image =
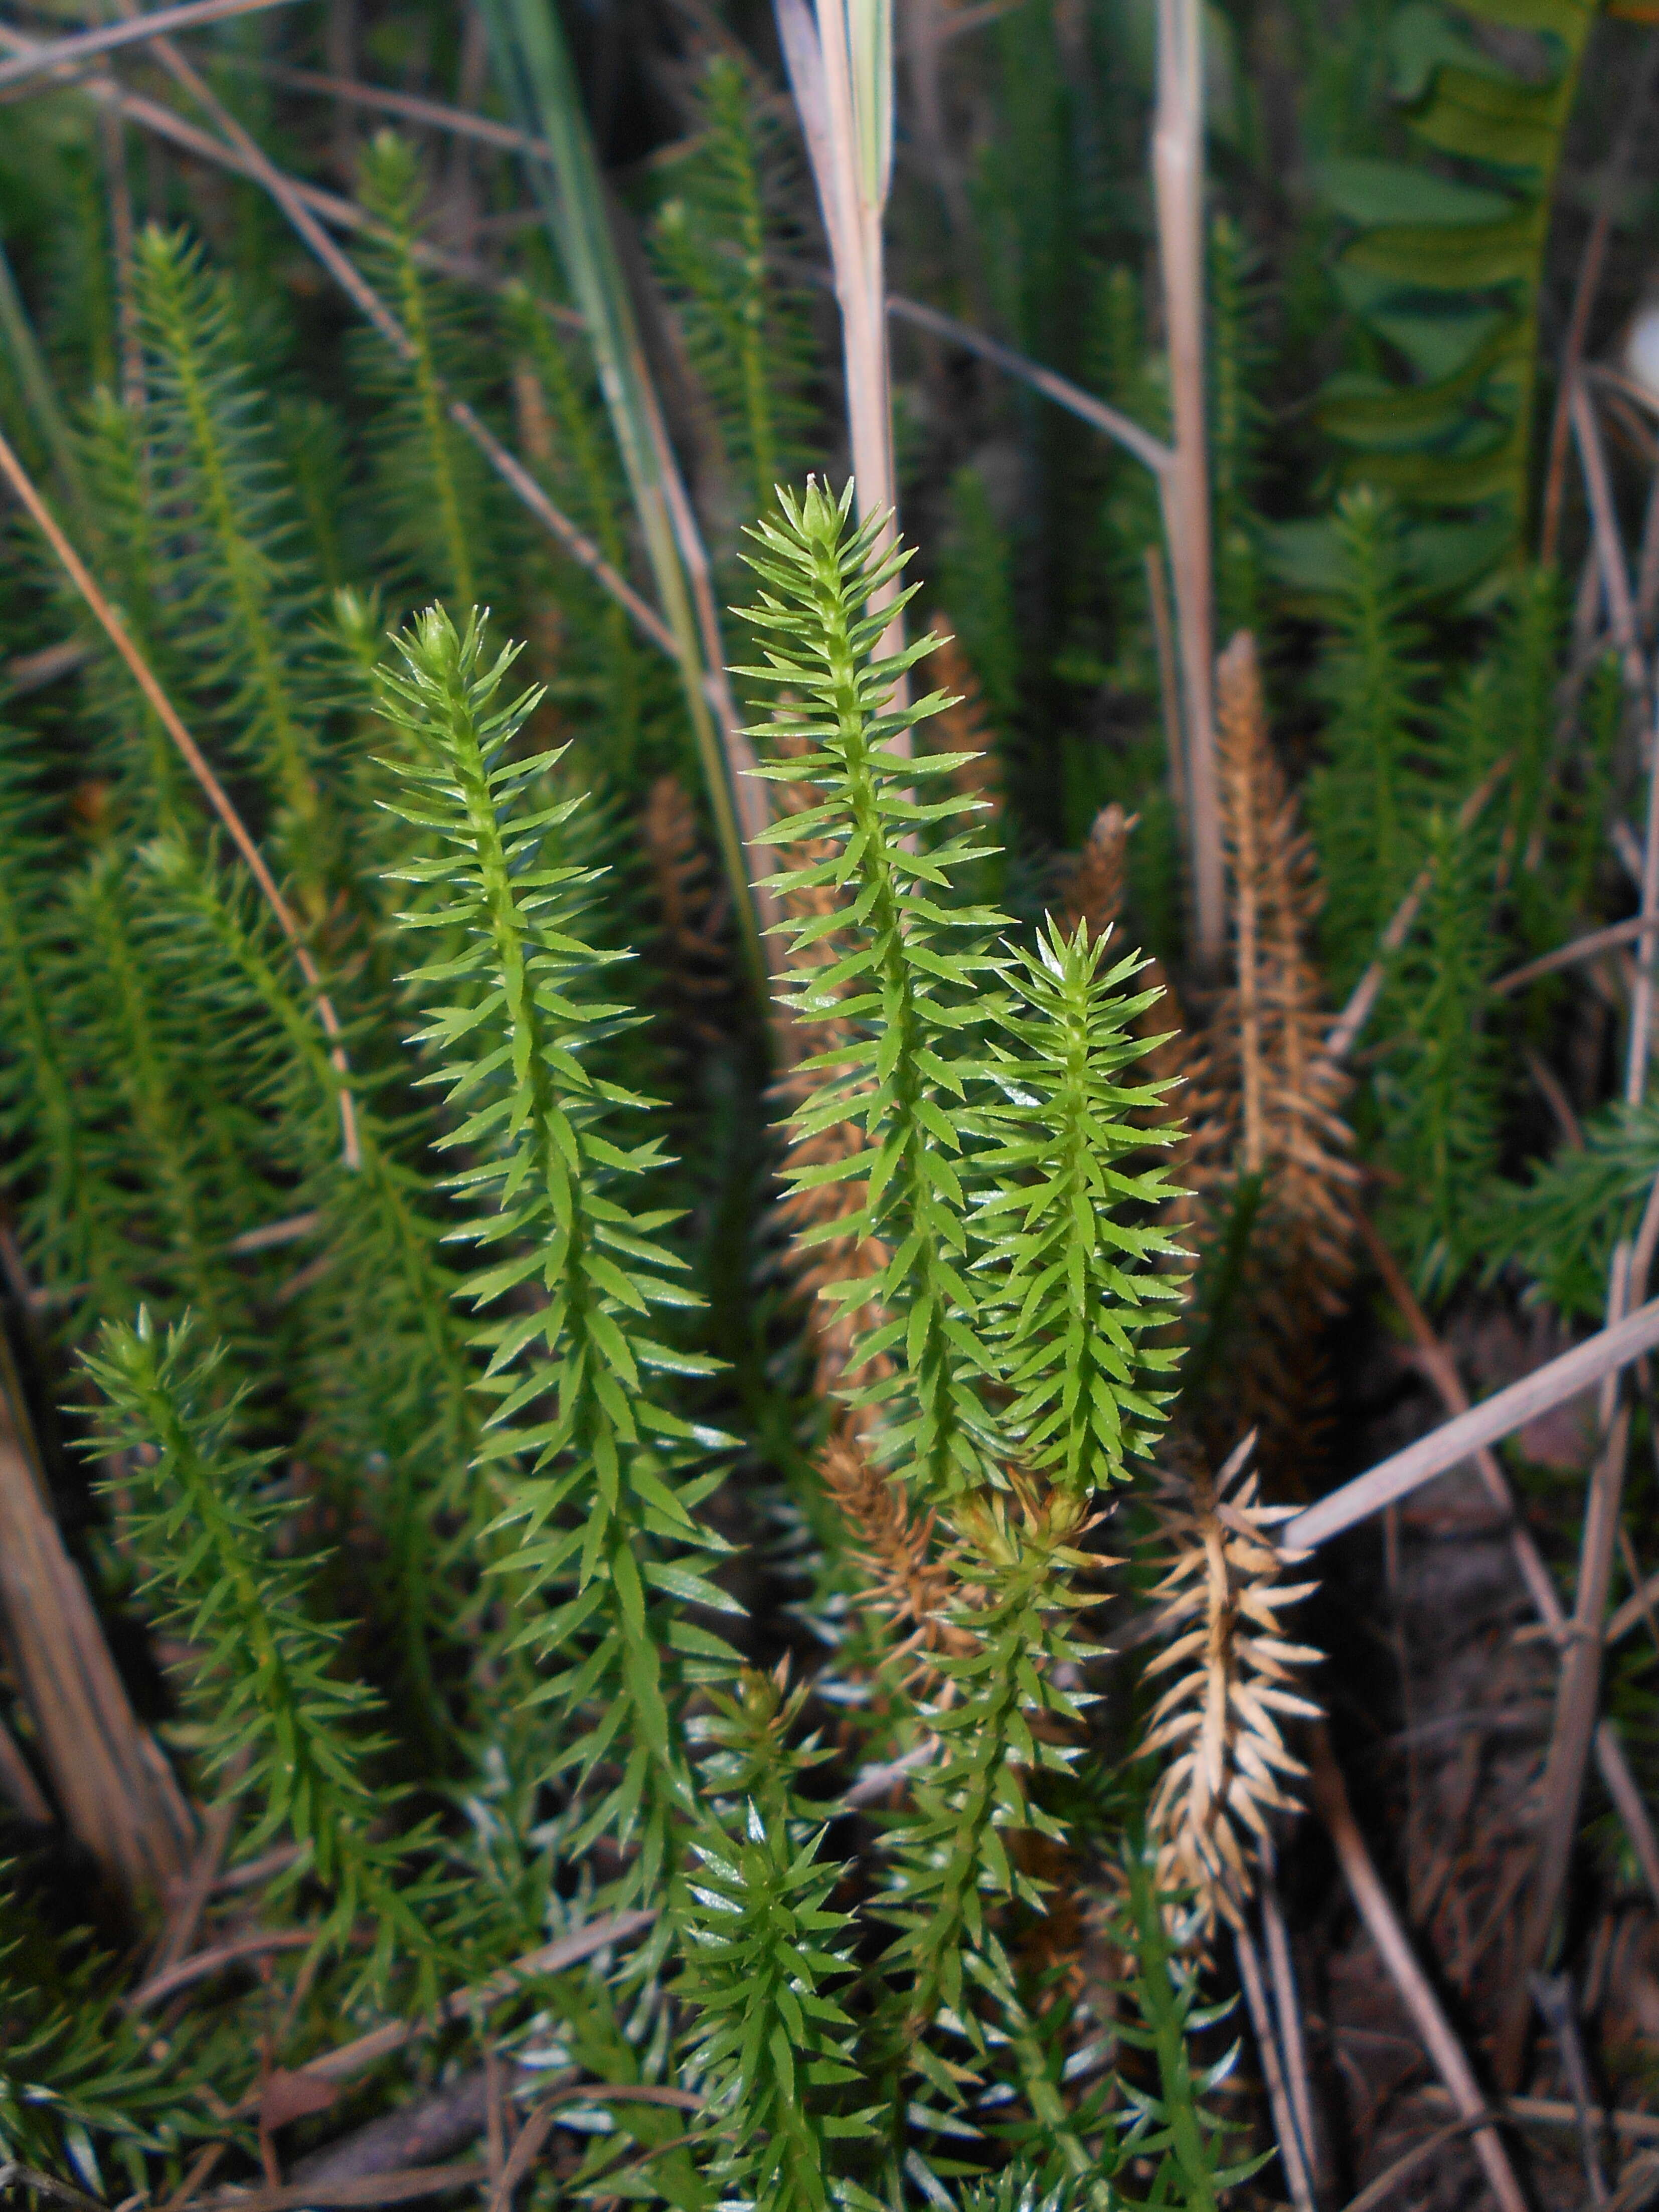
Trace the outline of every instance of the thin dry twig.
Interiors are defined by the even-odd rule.
[[[182,0],[180,4],[42,44],[32,53],[0,64],[0,91],[15,86],[43,73],[61,73],[81,67],[109,52],[236,16],[293,3],[293,0]]]
[[[1534,1418],[1616,1373],[1659,1344],[1659,1300],[1656,1300],[1443,1425],[1302,1511],[1280,1534],[1287,1547],[1313,1549],[1510,1434]]]
[[[416,2020],[392,2021],[310,2061],[296,2072],[327,2081],[348,2080],[441,2025],[471,2015],[514,1993],[528,1980],[558,1972],[643,1931],[657,1917],[653,1910],[623,1912],[588,1924],[524,1956],[477,1984],[452,1994],[430,2014]]]
[[[1565,1644],[1542,1788],[1541,1839],[1522,1936],[1519,1973],[1508,1999],[1494,2050],[1497,2076],[1506,2091],[1519,2085],[1529,2020],[1528,1975],[1542,1963],[1567,1876],[1588,1766],[1595,1739],[1601,1682],[1602,1643],[1622,1503],[1631,1422],[1631,1406],[1619,1398],[1621,1369],[1613,1368],[1601,1377],[1601,1448],[1592,1469],[1583,1522],[1571,1636]],[[1624,1092],[1626,1106],[1638,1106],[1646,1091],[1654,1012],[1654,951],[1650,937],[1638,963],[1632,1004]],[[1649,766],[1640,912],[1644,922],[1659,921],[1659,756]],[[1634,1246],[1621,1239],[1612,1257],[1604,1339],[1626,1321],[1633,1291]],[[1659,1235],[1659,1179],[1655,1179],[1640,1232],[1644,1273],[1653,1239]]]
[[[1281,2162],[1292,2201],[1298,2212],[1315,2212],[1315,2200],[1299,2130],[1287,2093],[1285,2068],[1266,1993],[1260,1958],[1247,1924],[1235,1930],[1236,1954],[1270,2105]]]
[[[234,1824],[239,1802],[233,1790],[218,1799],[204,1819],[201,1841],[148,1962],[141,1988],[127,2001],[132,2008],[153,1999],[152,1982],[185,1960],[215,1886]]]
[[[297,2212],[306,2207],[367,2208],[400,2203],[475,2187],[487,2174],[483,2161],[470,2160],[448,2165],[412,2168],[331,2183],[301,2183],[254,2190],[227,2190],[187,2202],[179,2212]]]
[[[1639,915],[1595,930],[1499,976],[1489,987],[1495,995],[1508,994],[1552,972],[1592,958],[1619,945],[1659,934],[1659,918],[1645,920]]]
[[[341,1026],[301,930],[246,825],[117,613],[59,526],[33,482],[7,441],[0,434],[0,469],[88,609],[116,650],[220,819],[289,944],[328,1041],[330,1060],[341,1080],[337,1102],[344,1162],[353,1170],[362,1166],[361,1147]]]
[[[980,331],[927,304],[890,292],[887,299],[888,314],[981,357],[1115,441],[1161,480],[1174,468],[1174,451],[1129,416],[1060,375]]]
[[[1359,980],[1339,1018],[1327,1035],[1324,1049],[1327,1058],[1338,1066],[1347,1059],[1380,997],[1393,957],[1406,944],[1433,882],[1433,867],[1430,865],[1422,869],[1401,900],[1379,941],[1377,951]],[[1485,777],[1463,802],[1455,821],[1459,832],[1467,832],[1483,812],[1514,763],[1507,754],[1493,763]]]
[[[1634,603],[1603,445],[1586,380],[1582,374],[1575,376],[1569,394],[1569,407],[1590,507],[1594,544],[1610,632],[1624,659],[1627,684],[1634,694],[1643,690],[1646,676],[1637,635]]]
[[[33,1826],[50,1826],[53,1822],[53,1812],[10,1730],[0,1721],[0,1793],[20,1818]]]
[[[1412,1948],[1411,1943],[1378,1875],[1348,1801],[1346,1789],[1321,1723],[1310,1732],[1310,1763],[1315,1805],[1329,1835],[1350,1893],[1376,1949],[1462,2119],[1470,2125],[1472,2145],[1502,2212],[1525,2212],[1526,2202],[1463,2050]]]
[[[1561,358],[1559,382],[1548,445],[1539,553],[1540,564],[1547,568],[1555,562],[1564,505],[1571,398],[1588,341],[1589,324],[1604,268],[1616,201],[1638,146],[1646,109],[1659,69],[1659,35],[1649,40],[1611,155],[1596,187],[1596,209],[1589,234],[1580,254]]]
[[[126,2001],[129,2011],[142,2010],[234,1965],[284,1950],[305,1949],[317,1942],[315,1929],[253,1930],[182,1960],[147,1978]]]

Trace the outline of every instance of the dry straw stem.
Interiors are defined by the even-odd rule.
[[[1406,944],[1433,883],[1433,866],[1425,865],[1406,893],[1379,940],[1377,952],[1360,978],[1342,1012],[1326,1036],[1323,1050],[1327,1058],[1340,1067],[1352,1052],[1380,996],[1392,959]],[[1514,763],[1507,754],[1497,761],[1460,808],[1455,824],[1460,834],[1470,830],[1495,794]]]
[[[345,1164],[355,1170],[361,1165],[361,1151],[348,1066],[338,1019],[297,922],[245,824],[116,612],[69,541],[9,443],[0,434],[0,469],[44,537],[82,599],[112,643],[220,819],[290,945],[296,963],[310,990],[319,1021],[328,1040],[331,1061],[341,1080],[338,1100]]]
[[[1260,1958],[1248,1926],[1241,1925],[1235,1932],[1236,1955],[1262,2069],[1283,2169],[1297,2212],[1316,2212],[1316,2202],[1297,2120],[1287,2090],[1285,2069],[1266,1991]]]
[[[1322,1725],[1311,1732],[1310,1755],[1315,1803],[1334,1845],[1352,1898],[1462,2119],[1483,2123],[1486,2106],[1468,2058],[1410,1945],[1410,1941],[1382,1883],[1349,1804],[1346,1790]],[[1474,2126],[1470,2141],[1502,2212],[1526,2212],[1526,2203],[1497,2130],[1488,2123]]]
[[[107,52],[237,16],[293,3],[291,0],[185,0],[182,4],[40,45],[31,55],[21,55],[0,66],[0,91],[47,72],[62,72],[84,66]]]
[[[1451,1420],[1303,1510],[1284,1532],[1285,1544],[1310,1550],[1376,1515],[1388,1506],[1524,1426],[1535,1417],[1572,1399],[1659,1346],[1659,1298]]]
[[[1158,477],[1177,609],[1186,740],[1186,785],[1194,907],[1194,951],[1200,972],[1213,975],[1221,965],[1225,929],[1221,836],[1215,751],[1212,657],[1213,609],[1204,337],[1205,259],[1204,224],[1202,0],[1158,0],[1158,93],[1152,154],[1164,311],[1175,433],[1173,465]]]
[[[1162,1472],[1155,1504],[1163,1576],[1152,1595],[1161,1603],[1157,1632],[1173,1639],[1146,1669],[1150,1679],[1174,1674],[1152,1714],[1144,1753],[1173,1753],[1160,1776],[1148,1813],[1148,1832],[1157,1846],[1159,1887],[1193,1893],[1207,1933],[1220,1918],[1238,1930],[1255,1883],[1255,1842],[1267,1840],[1268,1814],[1295,1807],[1282,1784],[1306,1771],[1286,1748],[1275,1714],[1316,1718],[1319,1709],[1290,1686],[1322,1656],[1315,1648],[1287,1642],[1279,1614],[1316,1587],[1312,1582],[1285,1585],[1280,1578],[1298,1557],[1282,1551],[1272,1533],[1294,1510],[1260,1504],[1251,1435],[1212,1477],[1206,1466]]]
[[[816,0],[816,17],[803,0],[775,0],[778,29],[826,232],[842,329],[846,399],[859,520],[886,517],[872,562],[882,562],[897,544],[897,489],[894,465],[883,224],[890,184],[893,152],[893,0]],[[872,597],[872,611],[891,604],[902,586],[895,575]],[[896,653],[904,641],[896,614],[884,636],[881,651]],[[895,750],[908,750],[908,732],[888,739]]]
[[[1570,1625],[1549,1571],[1516,1509],[1507,1480],[1491,1449],[1481,1448],[1469,1455],[1489,1498],[1503,1517],[1512,1553],[1541,1626],[1559,1648],[1569,1639]],[[1468,1396],[1454,1360],[1435,1334],[1402,1271],[1366,1217],[1360,1216],[1360,1231],[1388,1291],[1411,1332],[1421,1368],[1449,1413],[1459,1417],[1470,1411]],[[1616,1730],[1605,1720],[1595,1732],[1595,1748],[1598,1768],[1655,1898],[1659,1904],[1659,1846]],[[1629,1602],[1632,1621],[1642,1614],[1645,1593],[1639,1590]],[[1623,1607],[1609,1625],[1603,1641],[1611,1641],[1620,1632]]]

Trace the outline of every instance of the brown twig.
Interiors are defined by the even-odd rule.
[[[187,2202],[179,2212],[297,2212],[307,2207],[365,2208],[414,2201],[420,2198],[475,2187],[486,2175],[483,2161],[471,2160],[451,2165],[411,2168],[331,2184],[300,2183],[255,2190],[227,2190]]]
[[[18,2186],[76,2209],[76,2212],[108,2212],[102,2201],[48,2174],[14,2160],[8,2160],[0,2164],[0,2193]]]
[[[1377,952],[1361,977],[1338,1019],[1327,1034],[1324,1048],[1327,1059],[1338,1066],[1347,1058],[1370,1017],[1384,985],[1391,959],[1405,945],[1434,880],[1431,864],[1421,870],[1401,901],[1380,939]],[[1511,757],[1506,755],[1496,762],[1460,807],[1456,826],[1461,833],[1472,828],[1513,765]]]
[[[1592,958],[1613,947],[1659,933],[1659,917],[1648,920],[1638,915],[1596,930],[1499,976],[1489,987],[1494,995],[1508,994],[1550,973]]]
[[[474,1985],[450,1995],[429,2014],[416,2020],[392,2021],[312,2060],[296,2071],[326,2081],[349,2079],[437,2027],[472,2014],[514,1994],[529,1980],[562,1971],[614,1943],[623,1942],[655,1922],[654,1910],[622,1912],[590,1923],[523,1957]]]
[[[1512,1385],[1503,1389],[1307,1508],[1283,1529],[1280,1540],[1288,1547],[1309,1551],[1361,1522],[1524,1425],[1528,1421],[1618,1372],[1659,1344],[1659,1300],[1655,1300]]]
[[[979,356],[1115,441],[1162,480],[1174,467],[1174,451],[1129,416],[1060,375],[976,329],[925,303],[890,292],[887,299],[888,314]]]
[[[113,608],[56,521],[39,490],[9,443],[0,434],[0,469],[125,665],[220,819],[290,945],[295,962],[312,994],[318,1019],[328,1039],[331,1061],[341,1079],[338,1102],[345,1164],[354,1170],[362,1164],[355,1105],[339,1021],[296,920],[277,887],[266,862],[223,788]]]
[[[1260,1906],[1276,2015],[1291,2105],[1312,2191],[1316,2195],[1319,2158],[1303,2017],[1286,1928],[1279,1898],[1272,1844],[1261,1847],[1262,1872],[1259,1887]]]
[[[128,2010],[142,2010],[231,1966],[280,1951],[308,1948],[318,1941],[315,1929],[252,1930],[187,1958],[149,1978],[126,2001]]]
[[[0,1792],[18,1816],[34,1826],[51,1826],[55,1818],[50,1805],[10,1730],[0,1721]]]
[[[1310,1732],[1310,1762],[1315,1804],[1329,1835],[1351,1894],[1375,1946],[1461,2118],[1470,2126],[1472,2145],[1502,2212],[1525,2212],[1526,2202],[1462,2047],[1414,1954],[1406,1932],[1382,1885],[1349,1805],[1346,1787],[1321,1724]]]
[[[1591,1473],[1582,1536],[1571,1635],[1565,1644],[1542,1792],[1541,1840],[1522,1937],[1517,1977],[1510,1994],[1494,2050],[1497,2076],[1506,2091],[1518,2087],[1529,2020],[1527,1976],[1541,1964],[1565,1883],[1598,1716],[1605,1625],[1627,1459],[1631,1413],[1628,1401],[1619,1402],[1620,1369],[1613,1368],[1601,1379],[1601,1447]],[[1639,1105],[1646,1089],[1655,1003],[1652,939],[1639,962],[1632,998],[1624,1091],[1626,1106]],[[1649,769],[1640,915],[1645,923],[1659,920],[1659,760]],[[1621,1239],[1613,1255],[1603,1341],[1629,1323],[1626,1319],[1634,1289],[1632,1244]],[[1656,1179],[1642,1222],[1643,1268],[1659,1227],[1659,1179]]]
[[[1645,684],[1645,672],[1637,637],[1634,604],[1603,446],[1585,378],[1576,374],[1569,392],[1569,408],[1580,455],[1591,513],[1594,544],[1611,635],[1624,658],[1627,684],[1632,693],[1639,693]]]
[[[1261,1963],[1254,1940],[1247,1925],[1235,1929],[1236,1954],[1272,2113],[1282,2167],[1297,2212],[1315,2212],[1315,2201],[1297,2124],[1287,2093],[1285,2069],[1263,1981]]]
[[[79,67],[111,51],[240,15],[293,3],[291,0],[184,0],[178,5],[42,44],[32,53],[0,64],[0,91],[46,72],[64,72]]]
[[[239,1802],[233,1790],[218,1799],[204,1819],[201,1841],[147,1965],[141,1988],[127,2001],[133,2008],[148,2001],[151,1984],[185,1959],[213,1890],[234,1824]]]

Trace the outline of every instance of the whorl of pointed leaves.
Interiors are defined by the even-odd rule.
[[[844,1869],[818,1858],[825,1829],[813,1826],[793,1791],[793,1777],[823,1758],[813,1740],[791,1749],[803,1693],[787,1694],[787,1665],[770,1676],[745,1671],[735,1699],[715,1692],[699,1732],[714,1746],[698,1777],[724,1825],[707,1821],[696,1842],[682,1918],[685,1964],[678,1992],[698,2011],[689,2048],[704,2071],[708,2105],[730,2131],[714,2171],[726,2197],[753,2204],[757,2212],[828,2212],[833,2142],[869,2135],[868,2118],[847,2108],[846,2087],[861,2080],[853,2059],[854,2021],[825,1987],[852,1971],[843,1947],[852,1919],[827,1903]]]
[[[884,1251],[884,1266],[820,1290],[838,1312],[865,1321],[854,1356],[862,1367],[902,1347],[894,1371],[860,1384],[854,1402],[881,1408],[883,1452],[906,1463],[927,1494],[951,1494],[991,1480],[998,1445],[994,1424],[975,1386],[987,1371],[986,1352],[973,1328],[960,1116],[983,1056],[972,1047],[995,1001],[1001,961],[985,940],[1006,919],[988,908],[942,903],[953,872],[988,851],[965,823],[977,803],[951,792],[931,800],[914,794],[950,780],[958,756],[897,753],[893,742],[947,702],[939,694],[898,710],[889,705],[898,678],[933,648],[928,637],[888,659],[875,652],[891,611],[865,611],[878,585],[900,574],[908,552],[878,558],[878,521],[850,527],[852,486],[836,501],[811,480],[801,497],[781,492],[779,514],[756,526],[748,559],[763,588],[746,617],[765,641],[768,665],[741,672],[784,687],[777,720],[753,734],[787,750],[759,771],[775,781],[815,791],[817,803],[789,813],[768,833],[769,842],[809,846],[806,859],[774,880],[784,908],[809,894],[830,893],[823,912],[794,913],[782,923],[797,968],[791,1005],[800,1020],[836,1016],[847,1029],[799,1072],[821,1078],[792,1117],[792,1138],[810,1146],[848,1123],[863,1130],[866,1144],[785,1171],[797,1190],[842,1184],[860,1194],[858,1207],[805,1230],[803,1247],[837,1239]],[[812,962],[813,948],[834,938],[840,955],[827,966]]]
[[[957,1538],[949,1560],[963,1593],[945,1619],[955,1637],[932,1658],[941,1687],[923,1712],[940,1746],[936,1759],[916,1771],[910,1808],[893,1832],[894,1870],[880,1908],[902,1930],[884,1963],[900,1989],[909,2034],[925,2029],[945,2007],[975,2036],[975,2025],[963,2015],[964,1964],[987,1935],[988,1911],[1015,1898],[1041,1911],[1042,1889],[1020,1870],[1006,1839],[1024,1829],[1064,1841],[1066,1832],[1031,1794],[1032,1778],[1044,1771],[1064,1774],[1075,1759],[1085,1698],[1061,1686],[1066,1674],[1088,1656],[1071,1629],[1071,1617],[1097,1601],[1073,1583],[1103,1562],[1079,1548],[1088,1526],[1081,1503],[1057,1490],[1041,1503],[996,1491],[960,1505],[953,1516]],[[927,2070],[930,2057],[920,2042],[906,2054]]]
[[[1107,964],[1107,941],[1080,924],[1069,938],[1051,921],[1035,949],[1013,951],[1015,994],[998,1008],[1002,1035],[992,1067],[1004,1099],[984,1116],[998,1142],[975,1164],[1000,1186],[983,1205],[977,1224],[988,1244],[981,1266],[997,1316],[992,1325],[1013,1402],[1007,1417],[1026,1464],[1075,1492],[1123,1475],[1125,1455],[1148,1448],[1160,1405],[1139,1378],[1172,1370],[1179,1354],[1136,1342],[1182,1294],[1180,1278],[1152,1271],[1156,1260],[1183,1256],[1158,1226],[1158,1212],[1174,1194],[1162,1170],[1142,1165],[1147,1146],[1172,1146],[1181,1133],[1174,1124],[1145,1126],[1168,1085],[1128,1080],[1150,1047],[1133,1026],[1161,995],[1155,990],[1126,997],[1121,989],[1145,963],[1136,953]]]
[[[105,1399],[94,1449],[122,1455],[123,1532],[145,1571],[141,1594],[196,1652],[185,1692],[191,1717],[204,1732],[206,1770],[260,1808],[240,1846],[247,1855],[284,1832],[303,1848],[301,1864],[332,1896],[319,1938],[343,1948],[362,1912],[374,1923],[376,1969],[400,1953],[432,1961],[422,1917],[433,1898],[404,1863],[415,1839],[380,1834],[388,1796],[365,1765],[381,1743],[364,1726],[375,1701],[365,1688],[334,1671],[343,1631],[307,1613],[308,1565],[282,1554],[276,1533],[296,1504],[270,1494],[271,1454],[247,1450],[237,1442],[238,1400],[215,1389],[219,1352],[199,1348],[188,1321],[160,1335],[142,1310],[137,1325],[107,1324],[87,1365]]]
[[[653,1389],[658,1373],[708,1373],[710,1362],[673,1349],[655,1333],[654,1314],[698,1303],[678,1279],[684,1267],[657,1239],[672,1214],[638,1207],[639,1181],[661,1164],[661,1139],[625,1136],[647,1103],[590,1071],[584,1055],[627,1016],[587,994],[614,959],[573,933],[572,907],[592,872],[550,859],[548,846],[585,802],[551,795],[557,752],[516,757],[512,744],[539,696],[500,699],[514,648],[487,659],[476,617],[461,635],[434,608],[397,640],[402,668],[383,677],[381,713],[403,738],[391,807],[431,841],[398,875],[424,894],[404,926],[437,933],[444,951],[411,978],[428,1009],[419,1042],[433,1055],[455,1126],[441,1141],[472,1163],[452,1179],[484,1260],[463,1286],[475,1308],[499,1310],[477,1335],[489,1355],[481,1387],[497,1400],[481,1450],[502,1473],[506,1508],[495,1527],[523,1532],[501,1570],[562,1595],[551,1611],[530,1611],[520,1641],[564,1662],[553,1687],[565,1705],[595,1716],[567,1758],[582,1778],[614,1749],[623,1771],[592,1818],[626,1834],[644,1801],[650,1814],[690,1806],[689,1783],[671,1717],[673,1674],[727,1671],[726,1648],[680,1609],[738,1610],[690,1562],[725,1547],[692,1519],[691,1510],[719,1478],[705,1464],[718,1436],[692,1429]],[[653,1881],[664,1837],[657,1824],[635,1876]]]
[[[1279,1615],[1316,1587],[1310,1583],[1285,1585],[1281,1578],[1297,1557],[1278,1548],[1270,1532],[1297,1509],[1261,1504],[1255,1471],[1248,1471],[1255,1437],[1246,1438],[1213,1478],[1206,1468],[1164,1474],[1154,1508],[1160,1526],[1156,1553],[1164,1572],[1152,1595],[1162,1603],[1157,1626],[1169,1641],[1147,1668],[1148,1677],[1173,1676],[1152,1713],[1143,1753],[1166,1755],[1147,1816],[1161,1888],[1193,1894],[1207,1928],[1219,1918],[1237,1926],[1254,1886],[1252,1844],[1267,1833],[1267,1815],[1294,1806],[1285,1784],[1306,1771],[1285,1747],[1277,1716],[1317,1717],[1319,1709],[1293,1687],[1298,1671],[1319,1662],[1318,1650],[1287,1641]]]

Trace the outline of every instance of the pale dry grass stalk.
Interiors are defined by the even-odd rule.
[[[897,544],[897,489],[894,463],[884,228],[893,161],[893,0],[817,0],[812,12],[804,0],[775,0],[780,36],[829,244],[832,276],[842,319],[846,403],[859,519],[886,516],[877,557],[885,556]],[[883,636],[881,651],[895,653],[904,643],[902,623],[896,614]],[[900,587],[894,578],[871,596],[873,612],[891,605]],[[908,736],[896,734],[887,742],[899,751],[908,750]]]
[[[1273,1533],[1295,1510],[1261,1504],[1257,1474],[1248,1467],[1255,1440],[1248,1437],[1213,1476],[1205,1464],[1163,1471],[1157,1498],[1159,1634],[1172,1639],[1147,1668],[1149,1679],[1173,1675],[1153,1711],[1143,1751],[1169,1754],[1147,1814],[1161,1887],[1193,1893],[1207,1934],[1220,1920],[1238,1929],[1255,1884],[1255,1843],[1267,1838],[1269,1814],[1295,1807],[1285,1786],[1305,1771],[1286,1746],[1276,1716],[1317,1717],[1319,1710],[1294,1687],[1299,1670],[1319,1662],[1316,1649],[1287,1641],[1279,1614],[1316,1587],[1283,1580],[1302,1555],[1285,1553]]]
[[[1193,951],[1200,974],[1217,973],[1224,951],[1225,913],[1213,717],[1213,593],[1205,363],[1204,103],[1201,0],[1158,0],[1158,92],[1152,154],[1164,313],[1175,435],[1172,464],[1159,479],[1176,609],[1185,731],[1185,777],[1194,911]]]

